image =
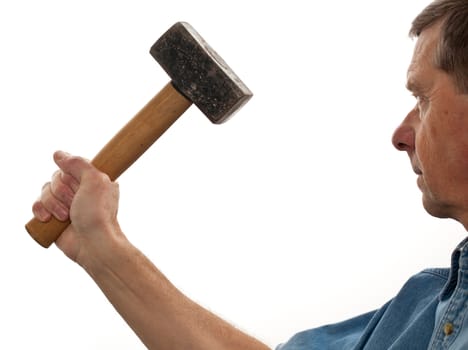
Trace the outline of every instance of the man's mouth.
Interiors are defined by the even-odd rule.
[[[413,160],[412,159],[411,165],[413,170],[415,174],[420,175],[422,175],[422,172],[419,166],[417,161]]]

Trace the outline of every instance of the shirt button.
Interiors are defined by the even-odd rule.
[[[454,331],[454,327],[452,323],[449,322],[445,324],[443,330],[444,328],[444,333],[446,336],[450,336],[453,332]]]

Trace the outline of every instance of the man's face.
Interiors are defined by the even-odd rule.
[[[424,208],[431,214],[438,217],[449,217],[458,220],[468,229],[468,95],[459,93],[451,77],[440,69],[435,68],[434,57],[440,30],[440,24],[436,24],[422,32],[417,41],[412,61],[409,67],[407,76],[408,80],[407,87],[417,99],[416,106],[412,109],[393,135],[393,143],[398,150],[406,151],[409,156],[414,170],[418,176],[418,185],[422,192]]]

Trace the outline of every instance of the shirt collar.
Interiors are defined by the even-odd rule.
[[[464,271],[468,274],[468,236],[459,244],[453,252],[451,258],[451,267],[448,280],[442,291],[440,295],[440,300],[445,300],[449,298],[453,292],[458,283],[459,273],[460,271]]]

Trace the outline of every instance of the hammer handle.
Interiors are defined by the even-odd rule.
[[[182,95],[173,87],[172,83],[168,83],[156,96],[107,143],[91,162],[98,169],[107,174],[113,182],[140,157],[174,122],[191,106],[192,102]],[[44,223],[34,218],[26,224],[26,229],[31,236],[42,246],[48,248],[61,234],[69,225],[70,221],[62,222],[53,217],[49,221]]]

